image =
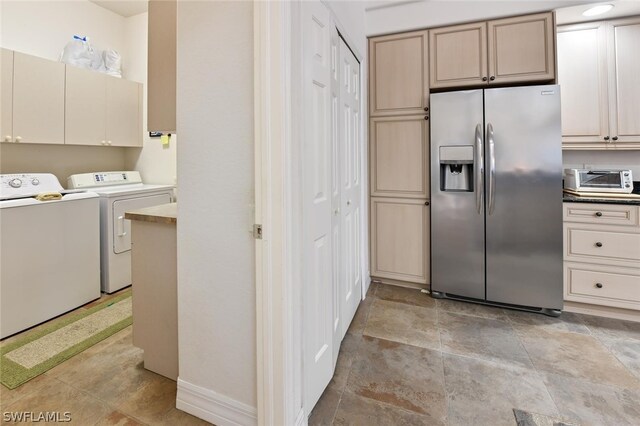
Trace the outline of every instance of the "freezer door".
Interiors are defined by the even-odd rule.
[[[483,123],[483,90],[431,94],[431,290],[438,292],[484,300],[485,295],[484,276],[484,212],[482,170],[481,164],[484,128]]]
[[[485,89],[487,211],[486,216],[486,298],[490,301],[551,309],[563,309],[562,249],[562,167],[560,101],[560,87],[551,85],[530,87]]]

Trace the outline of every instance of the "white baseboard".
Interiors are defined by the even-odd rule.
[[[587,304],[577,302],[567,301],[565,299],[563,311],[591,315],[637,322],[640,322],[640,311],[631,310],[620,308],[611,307]]]
[[[190,383],[178,378],[177,383],[177,389],[176,408],[219,426],[253,426],[257,425],[257,412],[256,408],[235,400],[211,390]]]
[[[307,426],[308,424],[308,420],[306,416],[304,408],[301,408],[296,418],[295,422],[295,426]]]

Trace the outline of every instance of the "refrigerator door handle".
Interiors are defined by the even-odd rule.
[[[487,137],[489,153],[489,167],[488,202],[488,214],[490,215],[493,213],[495,205],[495,169],[496,165],[495,154],[494,131],[491,123],[487,123]]]
[[[476,201],[477,213],[482,215],[482,203],[484,188],[484,153],[482,135],[482,124],[477,124],[475,132],[475,140],[476,170],[475,183]]]

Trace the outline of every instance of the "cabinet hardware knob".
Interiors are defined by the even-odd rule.
[[[609,136],[605,136],[604,139],[606,141],[607,141],[611,138]]]
[[[490,79],[492,81],[494,81],[496,77],[495,76],[491,76]]]
[[[107,143],[103,140],[102,142],[101,140],[101,144],[104,145]]]
[[[601,247],[604,245],[600,242],[596,242],[595,245],[597,247]]]
[[[482,76],[482,81],[487,81],[488,80],[486,76],[484,76],[483,78]]]
[[[429,111],[429,107],[424,107],[424,111]]]
[[[425,120],[429,120],[429,116],[425,116],[424,120],[425,118]]]
[[[427,206],[431,205],[430,204],[430,202],[429,201],[425,201],[424,205]]]
[[[598,288],[602,288],[603,286],[603,284],[601,283],[597,283],[594,285]]]
[[[603,215],[602,212],[597,212],[596,211],[595,216],[600,217]]]
[[[16,144],[17,143],[20,143],[22,140],[23,139],[19,136],[18,135],[15,139]]]
[[[612,137],[613,142],[614,141],[617,141],[618,140],[618,136],[616,136]]]
[[[111,145],[112,143],[113,142],[109,140],[108,142],[107,140],[107,145]]]
[[[351,200],[347,200],[346,205],[347,203],[347,206],[351,205]]]
[[[5,138],[5,142],[11,142],[12,138],[12,136],[10,135],[6,135]]]

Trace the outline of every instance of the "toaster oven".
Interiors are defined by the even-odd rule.
[[[565,169],[564,188],[574,191],[579,192],[614,193],[631,193],[633,190],[633,182],[631,170],[600,170],[578,169]]]

